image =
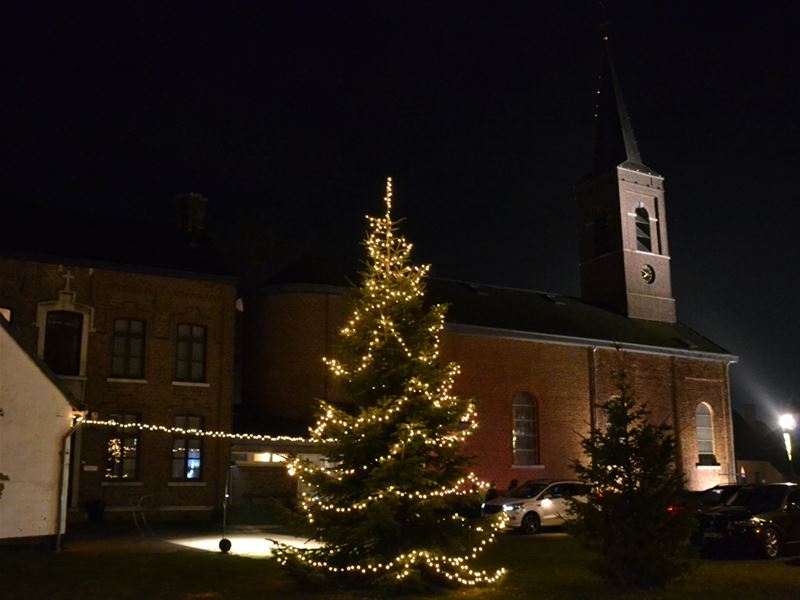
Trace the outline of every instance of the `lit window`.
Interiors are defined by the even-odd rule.
[[[644,207],[640,207],[635,210],[635,218],[637,245],[637,249],[641,251],[652,252],[651,226],[648,212]]]
[[[119,427],[107,441],[105,479],[114,479],[137,480],[139,476],[140,434],[140,429],[131,427]],[[109,414],[109,419],[121,424],[140,423],[140,415],[130,414],[113,414]]]
[[[129,378],[144,378],[144,372],[145,322],[140,320],[126,319],[115,319],[112,346],[112,362],[111,373],[112,377]]]
[[[44,360],[53,372],[60,375],[80,375],[80,368],[81,350],[83,330],[83,315],[77,312],[67,311],[51,311],[47,313],[45,329]]]
[[[699,464],[704,465],[713,465],[717,464],[714,454],[713,429],[712,414],[710,407],[705,403],[698,403],[696,410],[696,435],[699,458]]]
[[[174,420],[174,426],[183,429],[185,433],[177,433],[173,439],[172,452],[172,467],[171,478],[177,480],[202,480],[202,437],[196,432],[203,429],[203,418],[198,416],[176,416]]]
[[[12,315],[12,311],[10,308],[4,307],[0,307],[0,317],[4,317],[7,322],[11,322]]]
[[[534,465],[539,464],[538,431],[538,409],[536,401],[529,395],[525,393],[517,393],[513,399],[513,435],[512,440],[514,465]]]
[[[191,324],[179,324],[177,331],[176,362],[176,381],[205,382],[206,338],[206,326]]]

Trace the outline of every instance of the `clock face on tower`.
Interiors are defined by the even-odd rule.
[[[652,266],[646,264],[641,267],[640,273],[643,280],[648,284],[652,284],[655,280],[655,271]]]

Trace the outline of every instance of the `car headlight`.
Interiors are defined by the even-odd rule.
[[[515,503],[513,504],[505,504],[501,507],[504,509],[502,510],[507,512],[520,510],[522,508],[523,504],[524,503]]]

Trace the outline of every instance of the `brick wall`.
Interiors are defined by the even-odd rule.
[[[581,456],[580,437],[587,434],[598,413],[591,407],[615,393],[613,373],[623,359],[639,400],[648,404],[654,422],[666,423],[679,433],[682,466],[690,489],[702,489],[731,480],[733,474],[726,368],[722,363],[658,355],[634,353],[569,345],[447,333],[442,338],[442,360],[459,362],[463,372],[456,382],[456,393],[476,399],[480,426],[468,445],[467,452],[475,457],[475,471],[502,490],[513,478],[521,482],[528,478],[572,477],[571,462]],[[257,354],[245,353],[245,360],[255,361],[246,372],[247,400],[258,404],[262,413],[310,419],[315,397],[330,398],[331,386],[326,383],[326,369],[319,358],[330,350],[336,331],[348,313],[343,296],[296,292],[265,296],[261,304],[249,303],[247,312],[257,311],[247,332],[262,345]],[[512,399],[517,392],[528,392],[538,403],[540,464],[533,467],[514,467],[512,452]],[[698,467],[694,409],[700,401],[710,405],[714,421],[715,454],[720,466]]]
[[[70,285],[76,293],[75,302],[94,308],[93,330],[88,333],[85,379],[78,388],[88,409],[103,418],[114,412],[140,414],[143,422],[171,426],[176,415],[203,416],[205,429],[231,431],[236,287],[232,282],[206,280],[63,265],[75,276]],[[72,507],[80,510],[91,500],[103,500],[110,509],[127,509],[145,495],[148,505],[169,509],[208,510],[221,505],[229,451],[227,442],[219,439],[206,439],[203,444],[203,482],[186,486],[171,482],[171,436],[161,433],[142,433],[138,482],[116,482],[105,479],[106,444],[113,430],[85,426],[79,433],[79,465],[72,475],[78,482],[77,494],[73,489]],[[38,351],[37,303],[56,299],[65,282],[57,264],[1,259],[0,264],[0,304],[13,310],[12,324],[20,333],[30,351]],[[110,381],[113,324],[116,318],[140,319],[146,322],[144,379],[136,382]],[[205,385],[175,385],[176,336],[178,323],[193,323],[207,327]]]

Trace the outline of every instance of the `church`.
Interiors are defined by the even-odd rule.
[[[234,503],[259,502],[268,497],[290,497],[298,492],[283,463],[287,454],[319,456],[305,439],[318,400],[343,403],[320,358],[330,356],[349,310],[350,289],[343,273],[309,259],[287,268],[241,298],[240,284],[205,233],[206,198],[192,194],[178,199],[179,228],[164,231],[126,226],[76,237],[76,224],[44,214],[33,219],[36,228],[7,232],[0,255],[0,313],[23,350],[45,363],[76,404],[85,406],[85,425],[73,434],[67,505],[74,518],[92,507],[104,507],[107,516],[134,517],[141,511],[208,517],[220,511],[228,491]],[[600,87],[594,168],[576,187],[581,297],[442,279],[428,280],[428,301],[450,305],[442,341],[442,360],[461,364],[455,392],[476,400],[479,427],[466,447],[478,475],[503,490],[514,480],[572,477],[571,463],[581,456],[580,439],[603,424],[602,403],[615,393],[613,372],[625,367],[638,399],[647,404],[653,421],[670,425],[676,434],[681,468],[690,490],[736,481],[729,371],[738,358],[678,321],[672,288],[664,177],[643,163],[610,56]],[[233,429],[239,436],[232,447],[227,436],[201,436],[197,431],[229,433]]]
[[[642,161],[610,53],[601,80],[597,113],[597,136],[593,171],[576,185],[581,297],[440,279],[428,280],[429,302],[450,304],[442,345],[442,360],[459,362],[462,370],[454,392],[476,399],[479,425],[467,448],[479,476],[503,489],[513,480],[574,477],[570,464],[582,454],[579,441],[593,429],[603,427],[603,412],[597,407],[616,392],[613,373],[624,367],[639,401],[648,405],[652,422],[669,424],[677,436],[680,466],[690,490],[700,490],[735,480],[729,368],[738,358],[678,321],[672,289],[664,178]],[[315,261],[303,261],[276,275],[245,299],[243,363],[243,424],[264,423],[269,433],[302,433],[312,420],[316,399],[342,403],[321,361],[335,345],[338,330],[349,313],[346,278]],[[310,452],[299,446],[235,446],[239,485],[250,488],[248,468],[257,452]],[[282,478],[276,468],[273,486]]]

